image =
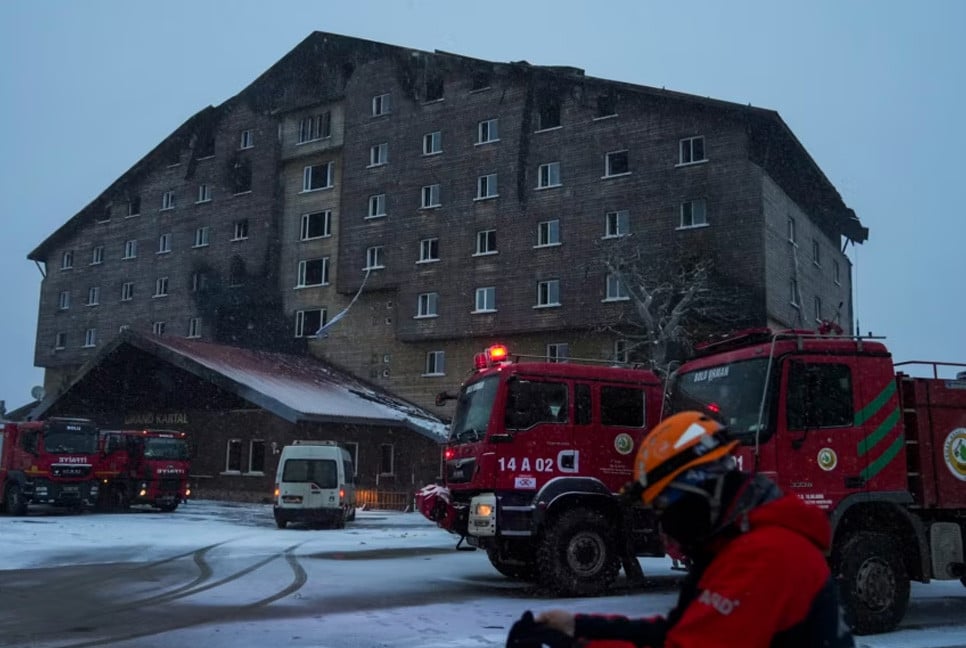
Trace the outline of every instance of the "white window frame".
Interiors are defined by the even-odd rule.
[[[798,293],[798,283],[796,279],[792,278],[790,281],[790,302],[793,307],[800,308],[799,298]]]
[[[701,198],[682,202],[680,208],[680,223],[678,229],[691,229],[705,227],[709,226],[707,211],[707,203],[705,199]],[[685,214],[690,212],[690,223],[685,224]],[[697,222],[696,215],[699,211],[701,222]]]
[[[92,247],[92,257],[90,265],[98,265],[103,263],[104,250],[104,246],[100,245]]]
[[[56,332],[55,337],[54,350],[62,350],[66,348],[67,342],[67,332]]]
[[[488,286],[486,287],[477,287],[475,293],[475,301],[473,314],[486,313],[491,313],[496,312],[495,286]]]
[[[797,245],[796,228],[796,223],[793,217],[789,216],[787,219],[787,238],[788,242],[794,245]]]
[[[164,211],[174,209],[176,203],[175,199],[175,195],[174,191],[170,190],[162,193],[162,202],[161,211]]]
[[[419,257],[417,263],[425,264],[426,263],[435,263],[440,261],[439,250],[439,237],[433,237],[420,240]]]
[[[433,209],[441,207],[441,203],[440,199],[441,193],[440,184],[436,183],[437,184],[426,185],[421,188],[421,200],[420,209]]]
[[[198,198],[197,196],[196,204],[211,202],[211,189],[209,185],[205,183],[198,184]]]
[[[96,346],[96,328],[88,328],[85,332],[84,348],[92,348]]]
[[[166,254],[171,252],[171,245],[172,233],[165,233],[161,235],[160,234],[158,247],[157,254]]]
[[[248,466],[248,470],[244,473],[247,475],[260,476],[265,474],[264,470],[266,457],[267,445],[264,439],[255,438],[249,441]],[[262,470],[254,470],[252,463],[254,456],[254,450],[255,444],[262,444],[262,459],[263,465]]]
[[[443,152],[442,145],[442,135],[441,131],[433,131],[424,135],[423,142],[423,156],[429,156],[438,155]]]
[[[627,176],[631,174],[629,162],[629,150],[625,149],[621,150],[613,151],[605,153],[605,172],[602,178],[610,178]],[[614,156],[622,155],[623,154],[625,158],[625,165],[627,169],[624,171],[614,172],[613,168],[614,164]]]
[[[498,254],[498,250],[496,238],[496,229],[489,229],[477,231],[476,240],[476,250],[473,256],[485,256]]]
[[[540,164],[538,168],[538,182],[537,189],[547,189],[562,186],[560,168],[560,162],[550,162],[548,163]]]
[[[394,444],[390,443],[382,443],[380,446],[380,452],[379,463],[380,475],[390,476],[395,474],[394,469],[395,459]],[[390,472],[382,472],[383,464],[383,449],[387,447],[389,448],[389,454]]]
[[[500,141],[499,134],[499,118],[492,118],[478,122],[478,128],[476,145],[486,144]]]
[[[344,446],[351,456],[353,469],[353,476],[358,476],[358,454],[359,446],[358,442],[348,441],[343,443]]]
[[[382,244],[377,246],[371,246],[366,249],[366,256],[364,270],[382,269],[385,267],[382,260],[383,250]]]
[[[371,116],[376,117],[391,114],[392,105],[390,92],[382,94],[373,96],[371,106]]]
[[[125,241],[124,256],[121,258],[125,260],[137,258],[137,253],[138,243],[136,239]]]
[[[87,303],[86,306],[95,306],[99,305],[99,286],[93,286],[89,287]]]
[[[679,163],[675,166],[687,166],[707,162],[705,143],[705,136],[691,136],[693,137],[683,138],[679,141]],[[695,158],[695,144],[700,142],[700,148],[701,158]]]
[[[424,293],[420,293],[417,298],[417,311],[414,319],[434,318],[438,317],[439,301],[439,294],[436,292],[428,292]]]
[[[298,338],[314,336],[318,329],[327,324],[327,308],[323,307],[306,309],[296,311],[295,326],[295,337]],[[306,321],[309,313],[318,313],[319,324],[317,328],[313,330],[306,330]]]
[[[210,226],[204,226],[196,229],[193,248],[207,247],[210,243]]]
[[[239,438],[229,438],[226,443],[225,468],[222,474],[241,474],[242,454],[242,440]],[[238,464],[237,469],[230,466],[230,463],[233,445],[237,445],[238,449]]]
[[[299,260],[296,288],[304,288],[308,287],[329,285],[329,274],[330,270],[329,263],[329,257],[320,257],[316,258]],[[310,263],[317,263],[321,266],[320,277],[320,283],[306,284],[306,280]]]
[[[123,282],[122,285],[121,297],[121,301],[130,301],[133,299],[134,289],[134,282]]]
[[[628,236],[630,228],[629,210],[613,210],[605,213],[605,233],[603,238],[607,239]]]
[[[615,363],[626,364],[629,362],[629,345],[627,339],[618,339],[614,341],[613,352],[613,359]]]
[[[434,350],[426,353],[424,368],[423,377],[438,376],[445,376],[445,351],[441,350]]]
[[[367,213],[366,219],[383,218],[387,216],[386,205],[387,203],[386,194],[381,194],[369,195],[368,215]]]
[[[231,241],[238,241],[247,240],[249,237],[249,222],[247,218],[245,219],[240,219],[234,222],[233,227],[233,236]]]
[[[840,269],[840,265],[838,261],[833,259],[833,282],[837,285],[841,285]]]
[[[568,362],[570,358],[569,347],[569,343],[561,343],[548,343],[546,346],[546,358],[548,362],[557,363],[563,363]]]
[[[370,146],[370,162],[367,168],[377,167],[386,165],[388,162],[388,141]]]
[[[331,111],[319,113],[303,117],[299,122],[296,144],[299,145],[322,140],[331,137]]]
[[[187,338],[191,338],[193,339],[202,337],[201,336],[202,317],[191,317],[189,321]]]
[[[240,132],[240,136],[239,149],[243,150],[245,149],[249,149],[254,147],[254,134],[252,129],[245,129]]]
[[[822,322],[822,301],[820,295],[815,295],[813,298],[813,303],[814,317],[816,322]]]
[[[128,203],[126,218],[134,217],[140,215],[140,195],[131,199]]]
[[[475,198],[476,201],[492,199],[499,196],[498,189],[498,178],[496,173],[483,175],[478,177],[477,190],[477,194]]]
[[[69,310],[70,306],[70,291],[60,291],[58,298],[58,310]]]
[[[812,260],[813,264],[817,267],[821,267],[821,255],[820,251],[821,249],[819,241],[816,239],[812,239]]]
[[[537,295],[535,309],[561,307],[560,296],[560,279],[550,279],[537,282]]]
[[[560,223],[559,219],[553,219],[538,223],[537,232],[537,244],[533,247],[537,248],[552,247],[561,245],[560,228]]]
[[[319,211],[306,213],[301,216],[300,236],[299,240],[304,241],[317,239],[331,237],[331,227],[332,215],[331,210],[321,210]],[[322,234],[315,236],[310,236],[313,217],[317,217],[321,219],[322,223]]]
[[[314,165],[308,165],[303,168],[303,185],[301,193],[307,193],[331,189],[334,185],[334,162],[330,161]],[[317,186],[313,186],[315,182],[316,169],[320,174],[324,174],[324,184]]]
[[[163,276],[156,279],[156,285],[155,292],[153,296],[155,298],[168,296],[168,287],[169,281],[167,276]]]
[[[63,252],[62,256],[60,270],[69,270],[73,268],[73,250]]]
[[[618,273],[607,273],[605,281],[606,281],[604,302],[626,301],[629,300],[629,293],[620,276]]]
[[[157,336],[163,336],[165,332],[166,324],[164,321],[156,321],[152,323],[152,333]]]

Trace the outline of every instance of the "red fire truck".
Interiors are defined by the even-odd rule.
[[[485,550],[494,567],[508,577],[536,581],[565,595],[592,595],[604,591],[617,576],[622,560],[628,575],[640,576],[636,555],[664,555],[653,519],[643,507],[629,505],[616,494],[633,476],[633,457],[643,435],[661,418],[662,384],[655,374],[648,370],[589,365],[575,360],[565,363],[512,359],[504,346],[497,345],[476,356],[476,370],[461,386],[457,395],[440,394],[436,403],[455,398],[457,405],[443,459],[443,484],[427,486],[416,495],[421,512],[442,527],[470,545]]]
[[[705,345],[670,378],[669,401],[671,412],[700,408],[725,422],[741,444],[738,456],[744,470],[757,470],[773,478],[783,490],[827,511],[834,531],[830,562],[839,579],[846,613],[858,634],[892,630],[903,617],[909,597],[911,578],[925,583],[933,579],[962,579],[966,586],[963,545],[966,540],[966,374],[955,368],[957,378],[939,378],[942,365],[962,368],[966,365],[949,363],[902,363],[894,366],[886,345],[873,339],[794,330],[776,333],[757,328]],[[905,372],[912,364],[930,366],[932,377],[913,377]]]
[[[93,469],[98,459],[98,431],[94,423],[86,419],[64,418],[51,418],[43,421],[1,422],[0,443],[0,504],[8,515],[22,516],[27,514],[29,504],[44,504],[80,510],[93,505],[98,495],[98,486]]]
[[[102,430],[101,435],[101,460],[97,468],[97,476],[101,481],[101,493],[98,503],[100,509],[127,509],[130,505],[147,504],[166,512],[175,511],[179,504],[190,496],[189,478],[190,458],[186,433],[172,430],[136,429],[132,430]]]

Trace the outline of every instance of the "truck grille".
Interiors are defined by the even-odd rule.
[[[159,491],[162,493],[177,493],[179,489],[180,484],[180,480],[175,478],[176,479],[161,479],[159,482]]]
[[[89,475],[91,470],[91,465],[87,464],[52,464],[51,469],[52,475],[56,477],[71,478],[85,477]]]
[[[476,466],[476,461],[472,458],[462,458],[450,460],[446,462],[446,479],[447,483],[466,483],[472,481]]]

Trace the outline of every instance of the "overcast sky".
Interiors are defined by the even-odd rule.
[[[0,395],[10,409],[28,402],[31,385],[42,384],[42,373],[33,363],[41,273],[25,256],[196,111],[232,97],[316,29],[426,50],[439,49],[482,59],[580,67],[593,76],[658,87],[776,110],[871,232],[868,242],[853,252],[856,313],[863,331],[886,336],[896,360],[966,361],[966,220],[956,192],[966,180],[962,158],[966,136],[963,124],[966,2],[936,0],[924,2],[813,0],[803,3],[704,0],[682,3],[612,0],[605,2],[493,0],[471,4],[451,0],[365,1],[342,2],[169,0],[154,3],[113,0],[57,1],[3,0],[0,7],[0,272],[5,290],[0,330]]]

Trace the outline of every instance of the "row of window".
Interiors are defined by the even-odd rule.
[[[237,438],[227,439],[224,474],[245,474],[264,475],[266,468],[266,442],[261,439],[251,439],[248,444],[247,466],[243,464],[242,456],[243,446],[243,441]],[[380,475],[387,476],[393,475],[395,467],[394,445],[390,443],[384,443],[380,445],[379,457],[380,461],[379,466]],[[353,476],[358,475],[358,457],[359,447],[357,442],[347,442],[342,445],[350,454],[354,471]]]
[[[816,323],[820,323],[829,319],[837,320],[839,313],[826,312],[823,308],[823,303],[820,295],[814,295],[812,301],[812,314]],[[793,279],[789,283],[790,302],[793,307],[797,309],[803,309],[804,305],[799,285],[797,280]]]
[[[445,376],[445,350],[433,350],[425,353],[423,377]],[[545,344],[545,359],[550,362],[566,362],[570,359],[569,343],[558,342]],[[629,359],[629,346],[627,340],[617,340],[614,344],[611,360],[618,363],[627,363]]]
[[[186,338],[200,338],[202,331],[202,320],[199,316],[188,319]],[[85,330],[82,348],[91,348],[96,347],[98,339],[97,327],[92,327]],[[68,333],[62,331],[55,334],[54,346],[54,350],[63,350],[67,348],[68,344]],[[155,335],[164,335],[167,331],[167,326],[165,321],[155,321],[152,326],[152,330]],[[125,330],[128,326],[121,326],[120,330]]]
[[[169,279],[166,275],[156,279],[153,297],[167,297],[169,293]],[[207,287],[207,275],[200,272],[192,273],[190,290],[194,293]],[[121,284],[120,301],[124,302],[133,300],[135,295],[135,284],[132,280]],[[100,286],[92,286],[88,289],[86,306],[100,306]],[[71,290],[60,291],[58,298],[58,310],[68,310],[71,305]],[[243,264],[233,262],[233,271],[229,279],[229,286],[238,286],[244,268],[235,267]]]
[[[812,238],[811,254],[812,262],[816,267],[821,268],[823,264],[821,251],[822,247],[818,239]],[[798,241],[796,227],[796,220],[792,217],[788,217],[787,222],[787,235],[789,243],[796,247],[798,246]],[[832,259],[832,278],[836,285],[841,285],[840,265],[837,259]]]

